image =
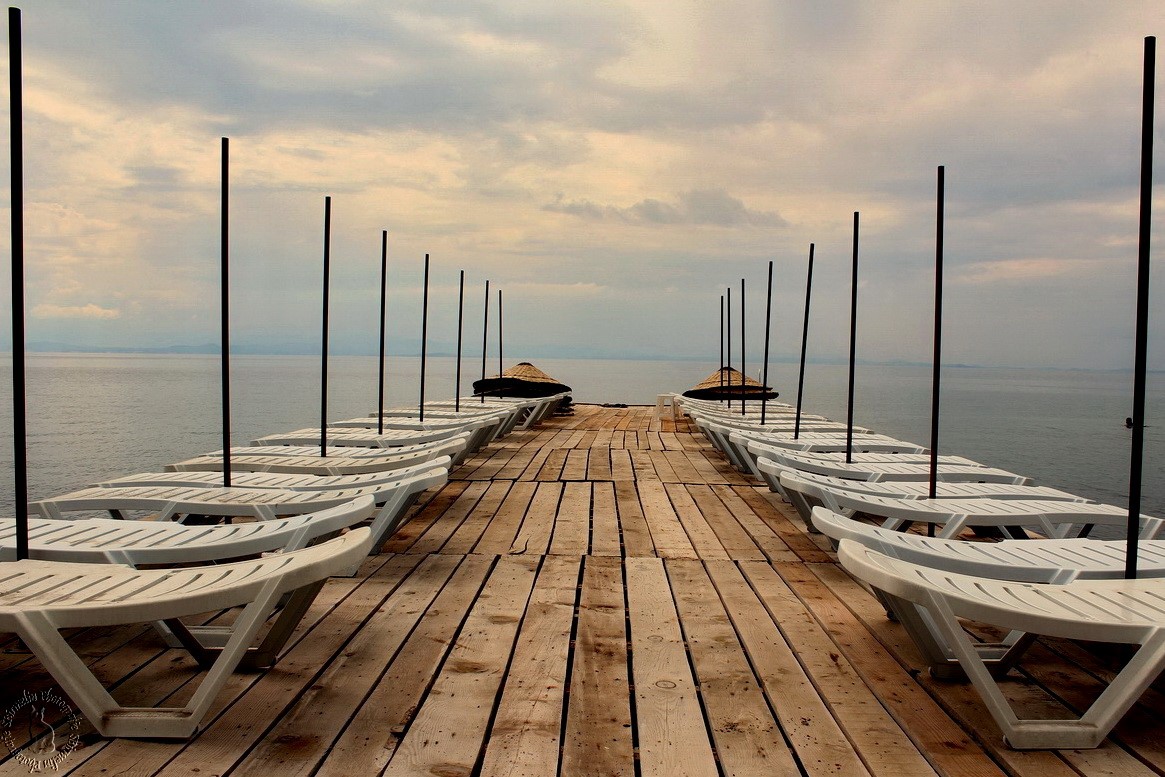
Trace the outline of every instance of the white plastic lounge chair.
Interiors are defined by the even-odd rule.
[[[305,476],[349,476],[365,474],[385,474],[415,466],[418,461],[427,462],[432,459],[417,459],[409,457],[391,457],[385,458],[338,456],[299,456],[238,454],[231,458],[232,482],[238,481],[237,473],[269,473]],[[221,473],[223,468],[222,457],[209,454],[166,465],[164,469],[170,472],[196,472]]]
[[[255,488],[268,488],[299,491],[324,491],[338,489],[386,486],[398,481],[439,468],[449,469],[451,461],[447,456],[437,459],[413,463],[409,465],[378,471],[334,475],[305,473],[300,471],[258,472],[246,471],[232,472],[231,483],[232,487]],[[223,477],[221,472],[208,469],[198,470],[167,469],[162,472],[137,473],[93,484],[104,487],[117,487],[143,485],[189,485],[215,487],[222,486]]]
[[[779,481],[786,498],[793,504],[802,518],[808,522],[813,506],[822,505],[833,511],[849,515],[854,511],[839,504],[835,497],[836,491],[852,491],[861,495],[917,499],[929,497],[929,481],[866,481],[826,476],[804,471],[780,470]],[[1061,500],[1066,501],[1084,502],[1091,501],[1052,487],[1003,483],[956,482],[939,480],[936,484],[936,498],[969,498]]]
[[[758,457],[757,466],[770,488],[788,498],[780,484],[780,474],[786,470],[810,472],[833,477],[882,482],[891,481],[924,481],[929,479],[929,463],[894,460],[853,464],[795,453],[774,453],[770,457]],[[1008,483],[1022,485],[1031,485],[1031,479],[1005,470],[983,466],[944,463],[941,457],[936,479],[943,482]]]
[[[337,506],[313,513],[272,520],[208,526],[190,526],[168,521],[129,521],[100,518],[68,520],[33,518],[29,520],[29,555],[33,559],[79,563],[115,563],[133,566],[187,564],[215,562],[279,550],[297,550],[368,519],[373,514],[375,505],[372,496],[363,496]],[[15,522],[5,521],[0,527],[0,561],[13,561],[16,555]]]
[[[794,439],[792,433],[763,433],[736,431],[728,436],[729,443],[737,452],[738,456],[748,463],[750,472],[757,477],[761,477],[756,461],[759,456],[770,456],[773,452],[828,453],[844,453],[847,449],[847,435],[843,432],[815,432],[803,433]],[[921,446],[880,434],[854,434],[852,441],[853,453],[900,454],[925,454],[928,450]]]
[[[1016,749],[1088,748],[1097,747],[1165,666],[1165,579],[1109,580],[1079,580],[1061,586],[993,580],[936,570],[885,556],[851,540],[843,540],[838,553],[845,569],[888,596],[912,602],[925,610],[937,631],[947,643],[1004,734],[1005,742]],[[957,621],[961,617],[1035,635],[1140,645],[1135,655],[1078,720],[1020,719],[1003,695],[987,664],[997,656],[984,657]],[[1013,645],[998,668],[1003,669],[1019,658],[1030,639]]]
[[[1012,536],[1013,527],[1036,529],[1046,537],[1063,539],[1076,536],[1086,536],[1093,526],[1126,527],[1128,510],[1115,506],[1090,502],[1032,499],[997,499],[985,497],[930,499],[898,498],[863,494],[845,489],[832,492],[833,502],[842,508],[882,519],[884,529],[902,530],[914,523],[935,524],[938,537],[956,538],[964,529],[974,527],[995,527],[1008,536]],[[1158,518],[1141,515],[1140,538],[1151,539],[1159,535],[1165,522]]]
[[[374,429],[328,429],[326,445],[337,447],[390,448],[406,444],[413,444],[443,439],[459,432],[455,430],[389,430],[379,433]],[[320,442],[320,428],[307,428],[284,433],[265,436],[253,441],[255,446],[282,445],[309,446]],[[483,426],[471,430],[465,448],[454,461],[459,464],[462,458],[475,452],[486,440],[493,427]]]
[[[293,491],[276,489],[179,486],[126,486],[113,488],[91,487],[53,498],[30,503],[30,511],[45,517],[60,519],[68,512],[104,511],[116,518],[123,518],[128,511],[156,513],[158,520],[185,520],[192,516],[251,517],[264,520],[322,510],[364,495],[371,495],[380,506],[372,522],[373,548],[379,548],[396,529],[410,505],[423,490],[445,484],[448,474],[445,467],[439,466],[386,485],[318,491]]]
[[[215,698],[285,594],[299,589],[316,587],[337,570],[350,568],[368,553],[372,535],[367,529],[359,529],[337,538],[302,550],[217,566],[164,570],[139,570],[118,565],[75,564],[30,560],[0,563],[0,630],[15,633],[24,641],[98,732],[106,737],[188,738],[198,731]],[[183,630],[177,618],[240,605],[245,607],[233,623],[233,632],[222,648],[191,645],[209,671],[188,703],[180,708],[150,707],[124,707],[118,704],[61,635],[60,629],[110,626],[166,619],[185,638],[194,639]]]

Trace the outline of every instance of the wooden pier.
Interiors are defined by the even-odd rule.
[[[201,735],[187,742],[101,740],[82,724],[80,747],[65,758],[56,773],[98,775],[430,775],[619,775],[653,777],[736,775],[1025,775],[1054,776],[1162,774],[1165,769],[1165,696],[1151,689],[1101,748],[1093,751],[1020,752],[1009,750],[969,684],[930,679],[901,628],[888,620],[875,600],[839,567],[823,538],[809,534],[790,507],[756,481],[737,472],[684,421],[655,420],[652,408],[576,406],[576,413],[494,443],[456,469],[449,483],[416,508],[415,515],[355,577],[329,580],[279,665],[266,672],[235,675]],[[118,698],[152,703],[166,696],[183,697],[195,665],[183,651],[165,649],[148,626],[80,632],[72,637]],[[1121,655],[1089,652],[1072,643],[1048,641],[1037,646],[1006,686],[1018,703],[1071,714],[1104,687]],[[10,639],[0,654],[0,711],[28,691],[54,687],[40,665]],[[10,755],[0,765],[2,774],[28,774]]]

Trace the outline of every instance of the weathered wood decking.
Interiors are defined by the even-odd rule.
[[[1152,690],[1117,729],[1116,740],[1093,752],[1022,752],[1009,751],[969,685],[931,680],[904,634],[775,495],[735,471],[687,424],[652,421],[652,408],[613,409],[579,406],[573,417],[556,419],[491,446],[466,464],[354,578],[328,582],[286,655],[271,672],[235,675],[207,729],[190,742],[105,741],[90,736],[60,767],[59,773],[161,775],[601,775],[1128,775],[1161,773],[1165,763],[1161,721],[1165,697]],[[103,679],[120,681],[117,697],[150,701],[183,693],[194,664],[182,651],[162,649],[150,628],[87,631],[74,636]],[[1092,697],[1113,674],[1097,657],[1070,643],[1052,642],[1037,647],[1007,689],[1025,704],[1061,709]],[[0,709],[26,691],[52,687],[40,665],[10,641],[0,655]],[[0,773],[28,773],[8,757]]]

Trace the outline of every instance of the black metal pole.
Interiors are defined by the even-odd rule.
[[[1152,188],[1152,167],[1155,79],[1155,36],[1145,38],[1140,194],[1138,271],[1133,419],[1125,577],[1131,579],[1137,576],[1138,540],[1142,483],[1147,356]]]
[[[488,350],[488,328],[489,290],[489,281],[488,278],[485,282],[484,308],[483,321],[483,340],[482,361],[481,380],[484,381],[486,377]],[[483,385],[483,389],[480,402],[484,404],[486,395]]]
[[[848,394],[846,458],[846,463],[852,463],[852,451],[854,408],[856,337],[857,294],[859,230],[859,213],[854,211],[853,224],[853,242],[851,288],[850,328]]]
[[[420,377],[419,416],[420,423],[424,421],[424,413],[426,386],[427,333],[429,278],[429,254],[425,254],[424,267],[422,321]]]
[[[803,329],[798,380],[797,403],[794,431],[794,439],[799,439],[800,426],[802,410],[803,389],[804,381],[810,313],[811,293],[814,256],[814,244],[810,243],[809,251],[808,270],[807,274]]]
[[[766,419],[769,358],[770,350],[772,287],[773,275],[773,263],[770,259],[768,266],[768,274],[766,304],[765,333],[762,378],[761,425],[765,425]]]
[[[378,434],[383,434],[385,382],[386,316],[387,274],[387,230],[382,230],[381,275],[379,330],[378,392],[377,419]]]
[[[11,229],[12,249],[11,272],[13,355],[12,363],[14,446],[14,483],[16,539],[16,556],[18,560],[28,558],[27,437],[25,367],[24,256],[23,189],[22,74],[21,18],[19,8],[9,8],[10,130]]]
[[[463,336],[464,290],[465,271],[461,269],[459,277],[459,288],[458,307],[456,360],[455,383],[455,412],[459,412],[460,406],[461,367]]]
[[[747,377],[746,362],[745,297],[745,279],[741,278],[741,298],[740,302],[741,314],[741,371],[742,377],[741,390],[742,388],[740,407],[742,416],[746,415],[746,381]]]
[[[728,362],[727,365],[727,377],[728,391],[726,392],[727,404],[728,409],[731,410],[732,406],[731,395],[732,380],[731,371],[732,349],[732,342],[731,333],[732,329],[731,322],[731,287],[727,287],[726,291],[727,311],[727,316],[728,324],[726,328],[726,334],[727,346],[726,350]]]
[[[229,366],[230,356],[229,331],[229,139],[224,136],[221,140],[221,176],[220,281],[221,384],[222,440],[223,450],[222,457],[223,487],[231,487],[231,424],[230,375]]]
[[[942,308],[944,243],[945,181],[945,166],[938,166],[937,173],[936,259],[935,264],[934,320],[930,452],[929,487],[929,499],[937,498],[937,489],[941,355]],[[934,524],[928,524],[928,533],[933,534]]]
[[[503,376],[503,320],[502,297],[502,291],[499,287],[498,292],[498,330],[499,352],[498,356],[499,372],[499,377]],[[501,387],[498,395],[504,397]]]
[[[320,452],[321,457],[326,457],[327,423],[328,358],[330,263],[331,203],[331,196],[326,196],[325,203],[323,269],[322,327],[321,351],[322,355],[321,368],[321,399]]]

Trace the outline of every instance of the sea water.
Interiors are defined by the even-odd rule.
[[[222,447],[220,365],[217,355],[29,354],[27,359],[29,496],[36,500],[128,473],[159,470],[166,464]],[[1123,421],[1132,414],[1132,373],[971,367],[942,370],[939,450],[1033,477],[1038,483],[1060,488],[1100,501],[1127,506],[1131,436]],[[245,444],[261,435],[318,425],[322,412],[319,356],[236,356],[231,359],[232,443]],[[639,361],[540,359],[535,365],[572,388],[576,403],[654,404],[658,393],[686,390],[715,370],[715,364],[690,361]],[[928,446],[930,438],[931,369],[917,366],[858,365],[855,376],[855,424]],[[377,357],[334,356],[329,360],[327,416],[331,421],[367,415],[377,409]],[[1158,373],[1149,375],[1142,511],[1165,516],[1165,381]],[[845,365],[810,364],[805,372],[804,411],[846,420],[848,371]],[[0,367],[0,512],[10,515],[14,504],[12,479],[11,362],[5,358]],[[393,356],[386,364],[386,408],[419,402],[420,371],[418,358]],[[431,400],[454,398],[456,360],[442,356],[427,361],[426,396]],[[770,366],[770,381],[781,393],[780,401],[796,404],[797,365],[781,363]],[[481,359],[462,362],[461,392],[466,395],[481,372]],[[487,365],[488,374],[497,374],[496,359]]]

